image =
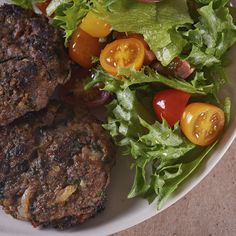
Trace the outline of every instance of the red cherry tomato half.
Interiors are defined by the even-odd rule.
[[[153,108],[155,112],[157,117],[160,121],[164,118],[172,128],[179,120],[180,120],[186,106],[190,97],[190,94],[179,90],[172,89],[168,89],[159,92],[155,94],[153,101]]]

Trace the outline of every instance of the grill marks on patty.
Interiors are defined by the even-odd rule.
[[[25,114],[29,111],[39,110],[45,107],[50,97],[53,93],[58,84],[63,84],[69,79],[70,71],[70,63],[63,44],[63,38],[60,31],[49,25],[46,17],[37,15],[31,11],[12,5],[3,5],[0,9],[0,23],[1,27],[0,36],[0,125],[4,125]]]

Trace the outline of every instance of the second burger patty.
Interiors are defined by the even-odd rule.
[[[4,127],[0,127],[0,203],[7,214],[11,214],[15,218],[29,221],[35,226],[45,226],[52,225],[53,227],[66,228],[83,222],[94,215],[103,208],[105,199],[105,194],[108,183],[109,185],[110,170],[114,162],[114,158],[112,148],[112,144],[109,137],[97,121],[81,109],[77,114],[59,104],[55,103],[38,112],[32,112]]]
[[[48,19],[44,16],[35,14],[32,10],[26,10],[14,5],[5,5],[0,7],[0,94],[0,126],[7,124],[30,111],[37,111],[45,107],[58,84],[63,84],[69,79],[70,71],[70,62],[64,46],[62,32],[55,28],[48,23]]]

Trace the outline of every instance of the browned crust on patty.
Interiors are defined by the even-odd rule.
[[[26,10],[14,5],[4,5],[0,7],[0,24],[1,28],[0,33],[0,125],[4,125],[25,114],[30,111],[37,111],[45,107],[58,84],[63,84],[69,79],[70,69],[70,62],[63,44],[62,32],[50,25],[47,18],[41,15],[37,15],[30,10]]]
[[[50,104],[49,107],[39,112],[29,113],[23,117],[4,127],[0,128],[0,203],[6,212],[16,218],[30,221],[35,226],[51,226],[63,229],[83,222],[87,219],[93,216],[103,208],[106,194],[106,190],[110,177],[110,170],[114,162],[113,150],[110,138],[97,121],[83,110],[80,111],[75,114],[73,112],[59,104]]]

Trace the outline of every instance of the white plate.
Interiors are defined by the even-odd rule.
[[[105,211],[95,217],[86,223],[71,230],[61,232],[53,229],[47,229],[41,230],[33,228],[29,223],[16,220],[11,217],[0,210],[0,235],[6,235],[11,236],[15,235],[20,236],[35,235],[33,236],[60,235],[66,236],[69,235],[92,236],[107,235],[126,229],[139,223],[161,212],[156,210],[156,203],[148,205],[146,201],[141,199],[137,199],[127,200],[126,196],[132,184],[132,176],[130,172],[128,160],[124,158],[119,158],[112,174],[111,185],[108,194],[108,200]],[[236,118],[235,109],[232,109],[232,120],[230,126],[224,135],[220,143],[211,155],[211,156],[207,158],[199,170],[195,172],[181,188],[178,192],[169,199],[162,210],[162,211],[170,206],[181,198],[193,188],[209,173],[220,160],[233,141],[236,135]],[[236,84],[235,76],[236,60],[234,62],[233,58],[236,58],[236,46],[231,51],[232,64],[228,70],[229,75],[231,79],[228,87],[223,92],[231,97],[233,106],[236,103],[236,95],[234,91]],[[1,5],[4,1],[0,0]]]

